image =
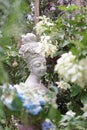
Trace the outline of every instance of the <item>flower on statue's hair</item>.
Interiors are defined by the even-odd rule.
[[[43,56],[48,57],[49,56],[53,57],[57,50],[57,43],[55,43],[55,46],[52,42],[51,37],[44,34],[44,35],[41,36],[39,44],[39,48],[38,48],[41,52]]]
[[[47,29],[48,31],[48,27],[51,31],[51,29],[54,25],[53,21],[52,23],[50,19],[45,16],[43,16],[38,18],[42,19],[36,24],[36,25],[34,29],[35,29],[37,34],[42,35]]]
[[[56,130],[56,126],[48,119],[46,119],[42,124],[42,130]]]

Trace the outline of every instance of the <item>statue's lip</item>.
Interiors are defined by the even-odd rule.
[[[41,70],[39,71],[45,73],[46,72],[45,68],[44,70]]]

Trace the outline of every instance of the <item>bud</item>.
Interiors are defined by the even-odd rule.
[[[17,67],[18,65],[17,61],[15,59],[12,65],[13,68]]]

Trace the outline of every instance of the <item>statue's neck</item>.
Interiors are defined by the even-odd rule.
[[[31,87],[38,87],[42,92],[42,89],[44,93],[45,91],[46,93],[47,89],[41,82],[41,78],[31,73],[30,74],[25,83],[26,84],[30,86]]]
[[[35,84],[40,84],[41,82],[41,81],[40,77],[38,77],[35,75],[31,73],[30,74],[25,83],[29,83],[30,85],[30,83]]]

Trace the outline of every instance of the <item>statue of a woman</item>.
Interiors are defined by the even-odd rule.
[[[46,69],[46,61],[45,57],[41,54],[39,47],[39,42],[37,42],[36,36],[32,33],[27,33],[26,35],[22,35],[21,38],[21,46],[19,50],[19,52],[27,64],[27,66],[30,72],[29,76],[25,82],[25,84],[26,84],[30,87],[39,87],[42,91],[42,89],[45,90],[46,90],[46,86],[45,88],[44,86],[41,82],[41,77],[45,75]]]
[[[40,130],[39,127],[41,128],[41,125],[44,119],[40,118],[37,118],[37,116],[41,116],[40,114],[41,112],[45,114],[47,114],[49,106],[54,105],[55,107],[55,97],[56,93],[49,90],[41,83],[41,77],[45,75],[46,71],[46,60],[44,56],[42,54],[40,49],[39,42],[37,42],[36,37],[35,35],[31,33],[27,33],[26,35],[22,35],[21,38],[21,46],[19,50],[20,55],[21,55],[27,64],[28,70],[29,68],[30,73],[28,77],[24,83],[17,84],[13,86],[10,86],[10,90],[6,99],[6,95],[1,97],[4,103],[7,107],[11,109],[16,110],[15,106],[13,104],[14,99],[16,96],[19,97],[21,100],[22,104],[26,111],[27,112],[28,112],[27,116],[29,116],[25,119],[27,119],[27,122],[24,118],[24,122],[23,125],[18,125],[19,130]],[[36,117],[36,118],[32,116],[31,115],[35,115]],[[35,128],[32,127],[32,125],[35,125]],[[37,122],[37,125],[33,124],[36,122]],[[33,123],[31,122],[35,120],[35,122]],[[31,116],[33,119],[32,121]],[[28,125],[29,127],[25,126]],[[6,87],[7,86],[3,87],[6,88]],[[32,128],[32,129],[30,128],[31,126]],[[12,91],[12,95],[11,93]],[[15,94],[16,92],[16,95]]]

